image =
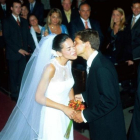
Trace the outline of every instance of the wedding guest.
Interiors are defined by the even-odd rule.
[[[79,14],[77,10],[72,8],[71,5],[72,7],[72,0],[61,0],[61,2],[63,9],[61,10],[62,16],[62,24],[64,24],[67,28],[69,31],[69,23],[74,19],[80,16],[79,15]]]
[[[83,4],[82,2],[80,6],[79,7],[79,11],[80,17],[79,17],[75,19],[70,22],[70,37],[74,40],[75,33],[84,29],[88,29],[88,28],[98,31],[100,39],[100,44],[104,43],[103,42],[103,38],[104,38],[101,30],[100,27],[99,23],[95,20],[90,18],[91,8],[89,4],[85,2]],[[73,67],[80,70],[86,70],[86,62],[83,58],[79,57],[78,56],[78,60],[77,58],[73,63]]]
[[[102,44],[103,40],[103,37],[104,39],[99,23],[95,20],[90,18],[91,11],[91,7],[90,6],[87,2],[82,2],[84,3],[81,3],[79,7],[79,11],[80,17],[78,17],[70,22],[70,35],[73,40],[74,40],[75,33],[84,29],[88,29],[88,28],[98,31],[100,37],[100,41]]]
[[[29,3],[27,4],[29,11],[29,15],[32,14],[33,14],[37,17],[39,24],[40,25],[44,25],[44,5],[40,2],[36,0],[28,0]]]
[[[131,32],[128,26],[128,24],[126,24],[125,15],[124,10],[120,8],[115,8],[112,12],[111,20],[109,29],[108,29],[105,41],[105,54],[114,64],[116,63],[125,62],[125,61],[129,64],[127,65],[132,65],[133,63],[132,58],[133,60],[132,55],[131,38]]]
[[[27,6],[26,5],[22,5],[21,10],[21,17],[27,20],[28,22],[29,18],[29,11]]]
[[[130,113],[133,113],[132,121],[130,127],[130,135],[128,130],[129,140],[139,140],[140,134],[140,127],[139,129],[140,121],[140,89],[140,65],[139,63],[138,72],[138,76],[137,78],[130,81],[131,83],[131,92],[134,96],[135,94],[135,101],[134,110],[129,110]],[[133,52],[133,59],[135,59],[140,58],[140,26],[140,0],[133,0],[131,5],[132,13],[127,19],[127,21],[131,30],[132,41],[131,41]]]
[[[131,7],[132,11],[132,14],[127,17],[127,22],[129,25],[130,31],[131,29],[131,34],[132,38],[131,41],[133,53],[133,59],[139,58],[140,56],[140,38],[139,40],[140,36],[140,0],[133,0],[132,3]]]
[[[47,21],[44,28],[43,29],[43,30],[48,32],[49,34],[53,33],[58,34],[64,33],[68,34],[68,33],[67,29],[65,25],[61,24],[62,22],[62,15],[60,10],[56,8],[52,8],[54,9],[51,9],[49,13],[48,12]]]
[[[34,139],[41,140],[67,140],[64,136],[70,121],[70,120],[75,113],[75,111],[67,105],[70,100],[74,99],[74,95],[73,88],[74,80],[72,76],[71,67],[71,60],[77,59],[76,51],[73,42],[67,34],[62,34],[56,35],[52,34],[43,38],[40,43],[40,49],[36,48],[27,65],[23,76],[21,89],[20,90],[20,95],[17,103],[7,123],[3,129],[0,133],[0,140],[36,140]],[[73,126],[71,129],[69,140],[73,140]]]
[[[11,12],[10,8],[10,4],[5,0],[0,0],[0,20],[2,20],[8,17],[9,15],[10,17]]]
[[[38,24],[38,20],[35,15],[30,15],[29,18],[29,22],[31,26],[30,31],[31,34],[35,43],[36,47],[39,47],[39,44],[38,44],[42,37],[41,30],[42,28],[43,27]]]
[[[129,28],[131,31],[131,41],[132,49],[133,59],[136,60],[134,59],[139,59],[140,57],[140,38],[139,40],[140,36],[140,0],[133,0],[131,6],[132,14],[127,17],[127,23],[129,24]],[[138,83],[137,82],[137,78],[133,79],[131,79],[129,86],[129,90],[131,94],[132,95],[136,94],[137,90]],[[128,112],[133,113],[133,111],[131,110]]]
[[[33,52],[35,46],[34,42],[30,33],[27,21],[23,18],[19,16],[21,12],[21,5],[20,1],[16,0],[14,0],[11,7],[12,13],[8,18],[4,20],[3,29],[3,34],[6,44],[6,58],[8,59],[9,77],[10,81],[11,99],[16,101],[18,98],[21,81],[22,77],[26,64],[27,61],[26,60],[27,56],[31,54],[28,51],[28,49],[29,45]]]
[[[0,0],[0,48],[4,48],[5,46],[5,40],[4,40],[2,28],[3,20],[9,16],[10,16],[11,12],[10,7],[10,3],[7,2],[9,1],[4,0]]]

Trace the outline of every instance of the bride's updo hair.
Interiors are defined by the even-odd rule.
[[[55,37],[53,41],[52,49],[56,51],[62,51],[60,50],[64,47],[63,46],[62,44],[69,38],[71,38],[66,34],[59,34],[56,36]]]

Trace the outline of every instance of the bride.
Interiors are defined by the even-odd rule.
[[[40,42],[40,48],[35,50],[27,65],[23,76],[22,81],[19,98],[17,103],[6,124],[2,131],[0,133],[0,140],[65,140],[64,135],[70,120],[76,111],[68,107],[69,100],[74,99],[74,93],[72,87],[74,82],[71,71],[71,61],[68,60],[73,60],[77,58],[75,48],[73,42],[68,35],[64,34],[60,34],[58,35],[49,35],[43,38]],[[73,130],[71,130],[69,140],[73,140]]]

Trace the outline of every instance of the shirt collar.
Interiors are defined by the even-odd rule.
[[[31,2],[30,5],[33,4],[33,8],[36,2],[35,0],[32,4]]]
[[[65,11],[65,10],[63,11],[67,14],[71,14],[71,8],[69,11]]]
[[[13,14],[12,15],[17,22],[17,18],[19,19],[20,22],[20,17],[19,16],[17,17]]]
[[[136,16],[133,15],[133,19],[135,16],[136,20],[140,18],[140,14],[139,14]]]
[[[80,17],[83,23],[85,23],[85,21],[89,22],[89,19],[86,20],[81,17]]]
[[[2,7],[7,5],[6,4],[5,2],[5,4],[1,4]]]
[[[99,52],[95,50],[89,57],[87,61],[87,66],[90,67],[91,67],[92,62],[97,55],[98,53]]]

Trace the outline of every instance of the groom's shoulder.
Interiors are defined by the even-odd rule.
[[[98,55],[100,64],[102,67],[109,67],[110,69],[110,67],[114,68],[114,66],[112,62],[100,52],[99,53]]]

